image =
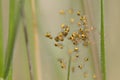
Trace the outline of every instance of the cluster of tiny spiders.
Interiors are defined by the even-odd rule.
[[[79,17],[79,21],[77,22],[78,30],[71,33],[70,33],[72,26],[71,26],[67,24],[61,24],[60,28],[61,27],[60,33],[59,31],[58,33],[54,38],[48,31],[45,35],[46,37],[50,39],[55,41],[54,46],[59,48],[61,49],[65,48],[64,47],[63,43],[65,39],[69,40],[73,44],[74,48],[73,50],[69,50],[68,52],[70,56],[72,53],[75,53],[75,57],[78,58],[79,58],[79,49],[78,45],[81,44],[86,47],[89,46],[90,41],[89,40],[89,34],[91,30],[92,32],[93,28],[94,27],[88,27],[88,21],[86,16],[80,14],[82,13],[79,11],[74,12],[74,11],[73,9],[69,9],[67,13],[71,14],[75,14],[73,13],[77,14],[75,15]],[[66,65],[63,59],[58,59],[58,60],[60,64],[62,69],[65,69],[66,67]],[[59,13],[61,15],[66,15],[66,12],[64,10],[60,10]],[[70,23],[74,24],[74,20],[76,19],[72,18],[70,19]],[[79,70],[80,69],[83,69],[83,65],[78,65]],[[89,61],[88,57],[85,57],[84,60],[85,62]],[[84,72],[84,77],[87,77],[88,75],[88,73],[86,72]],[[75,68],[76,67],[72,67],[71,69],[73,73],[75,69]],[[93,74],[93,78],[96,78],[96,76],[97,75]]]

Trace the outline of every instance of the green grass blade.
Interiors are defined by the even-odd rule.
[[[11,65],[13,57],[13,53],[15,41],[16,36],[19,23],[20,19],[20,14],[23,2],[23,0],[19,0],[17,5],[16,0],[11,0],[10,2],[10,6],[9,11],[10,9],[9,14],[9,30],[8,41],[5,57],[6,57],[5,60],[5,64],[4,79],[8,78],[6,77],[11,78],[12,75],[12,71],[11,72],[12,68]],[[11,76],[8,77],[8,74],[11,75]],[[15,6],[16,4],[17,8]],[[11,80],[13,79],[8,79]],[[9,73],[10,71],[10,74]]]
[[[102,72],[102,76],[103,80],[106,80],[106,69],[105,56],[105,49],[104,36],[104,6],[103,1],[105,0],[101,0],[101,64]]]
[[[4,77],[3,76],[3,42],[4,44],[3,39],[3,31],[2,27],[3,29],[2,22],[2,0],[0,0],[0,78]]]
[[[12,60],[13,54],[13,50],[14,46],[15,38],[16,33],[15,32],[16,30],[14,25],[15,23],[15,0],[11,0],[10,2],[9,11],[9,29],[8,42],[5,56],[6,57],[5,60],[5,68],[4,75],[4,79],[6,79],[9,73],[10,65]]]

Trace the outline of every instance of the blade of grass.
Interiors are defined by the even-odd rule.
[[[71,68],[70,70],[71,64],[71,55],[69,56],[68,67],[68,71],[67,76],[67,80],[70,80],[70,72]]]
[[[15,13],[15,0],[11,0],[13,1],[10,1],[9,15],[9,31],[8,42],[5,56],[6,57],[5,60],[5,66],[4,79],[6,79],[9,73],[10,66],[13,55],[14,39],[15,35],[15,31],[14,26],[15,28],[14,23],[15,19],[14,21],[15,17],[14,18]]]
[[[106,68],[105,55],[105,46],[104,39],[105,41],[104,36],[104,0],[101,0],[101,4],[100,2],[101,6],[101,62],[102,76],[103,80],[106,80]]]
[[[0,0],[0,78],[4,77],[3,76],[3,42],[4,44],[3,39],[3,30],[2,26],[3,28],[2,23],[2,0]]]
[[[9,70],[12,70],[11,63],[12,63],[13,55],[15,40],[16,36],[19,23],[20,19],[20,15],[21,7],[23,4],[23,0],[19,0],[18,4],[17,6],[16,4],[17,8],[15,12],[15,6],[16,2],[15,1],[17,0],[12,0],[11,2],[10,0],[9,14],[9,30],[8,41],[5,57],[5,65],[4,78],[5,80],[8,76],[9,75],[7,74],[11,75],[12,78],[12,72]],[[13,79],[8,79],[11,80]],[[9,73],[10,71],[10,74]]]

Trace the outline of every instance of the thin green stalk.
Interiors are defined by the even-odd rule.
[[[23,0],[19,0],[19,2],[17,6],[17,10],[15,10],[15,8],[16,0],[12,0],[10,1],[9,14],[9,31],[8,40],[6,52],[5,57],[5,66],[4,75],[4,79],[11,78],[12,77],[12,70],[11,72],[12,68],[11,64],[13,59],[13,55],[15,40],[16,36],[19,23],[20,19],[20,14],[22,3]],[[8,77],[8,75],[11,75],[11,76]],[[11,80],[13,79],[8,79]]]
[[[102,76],[103,80],[106,80],[106,69],[105,56],[105,49],[104,36],[104,0],[101,0],[101,62]]]
[[[2,19],[2,1],[0,0],[0,78],[4,77],[3,76],[3,42],[4,44],[3,39],[3,32]]]
[[[69,57],[68,68],[67,79],[68,80],[70,80],[70,73],[71,61],[71,54]]]

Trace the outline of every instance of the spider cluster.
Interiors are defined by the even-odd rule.
[[[63,43],[66,38],[68,41],[72,41],[71,42],[74,47],[75,48],[69,51],[68,52],[70,56],[71,54],[75,53],[75,58],[79,58],[79,50],[80,50],[78,46],[79,45],[81,44],[86,47],[89,46],[90,41],[89,40],[89,34],[93,29],[93,27],[88,27],[88,21],[86,16],[80,14],[82,13],[78,10],[79,11],[75,11],[72,9],[67,10],[69,11],[60,10],[59,13],[61,15],[74,14],[79,18],[79,22],[78,20],[77,24],[73,22],[75,22],[75,19],[74,18],[70,18],[70,23],[78,25],[76,26],[77,28],[77,30],[70,33],[71,30],[72,32],[72,28],[73,26],[71,25],[62,23],[60,27],[61,30],[59,31],[55,37],[54,37],[49,33],[47,32],[45,35],[46,37],[50,39],[55,41],[54,46],[59,48],[62,49],[66,46],[63,44]],[[64,60],[62,59],[58,59],[58,61],[60,64],[62,69],[66,69],[66,65]],[[78,67],[81,71],[83,69],[83,65],[81,64],[79,64]],[[84,61],[87,62],[89,61],[89,58],[88,57],[84,57]],[[84,77],[88,77],[88,73],[86,72],[84,72]],[[71,67],[71,71],[73,72],[75,71],[75,67]],[[96,76],[94,73],[93,78],[96,78]],[[72,60],[74,60],[73,58]]]

